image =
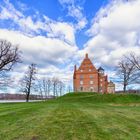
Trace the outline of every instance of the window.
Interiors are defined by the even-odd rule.
[[[83,79],[85,77],[82,75],[80,75],[80,79]]]
[[[83,72],[82,68],[80,71]]]
[[[91,80],[93,77],[92,75],[89,76]]]
[[[90,81],[90,84],[93,84],[93,81]]]
[[[88,70],[91,71],[91,69]]]
[[[93,91],[93,87],[90,87],[90,91],[92,92]]]
[[[80,90],[83,91],[83,87],[80,87]]]
[[[99,80],[102,82],[102,79]]]
[[[100,87],[99,89],[101,92],[102,88],[102,87]]]
[[[100,85],[102,88],[102,83]]]
[[[83,85],[83,81],[80,81],[80,84]]]

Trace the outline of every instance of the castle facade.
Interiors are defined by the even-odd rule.
[[[112,81],[108,82],[108,78],[106,74],[105,76],[104,69],[101,67],[100,66],[97,70],[95,67],[92,63],[90,59],[89,60],[88,55],[87,53],[79,68],[77,70],[77,68],[75,64],[73,78],[73,83],[74,91],[77,92],[90,92],[107,93],[115,93],[115,85]]]

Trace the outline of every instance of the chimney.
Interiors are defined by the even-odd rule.
[[[85,57],[88,58],[88,54],[87,52]]]

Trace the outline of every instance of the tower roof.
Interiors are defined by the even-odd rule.
[[[99,67],[98,70],[99,72],[100,70],[103,71],[105,70],[101,67]]]

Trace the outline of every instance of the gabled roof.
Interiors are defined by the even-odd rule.
[[[90,68],[91,70],[92,71],[97,71],[97,70],[94,65],[93,65],[91,61],[88,57],[88,55],[87,53],[79,68],[78,71],[83,70],[89,71]]]

